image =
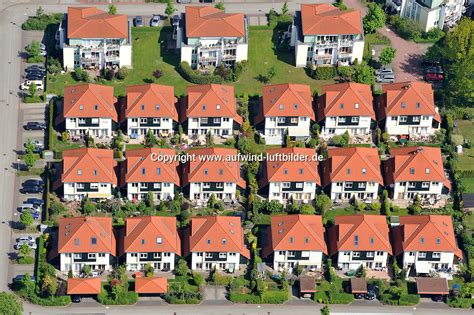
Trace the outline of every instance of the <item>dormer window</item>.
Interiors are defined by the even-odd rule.
[[[414,168],[410,168],[410,174],[414,174],[415,173],[415,169]]]
[[[143,104],[141,104],[141,110],[145,110],[145,105]]]

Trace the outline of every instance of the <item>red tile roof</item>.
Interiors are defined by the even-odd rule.
[[[442,182],[446,187],[450,188],[451,186],[449,179],[445,175],[441,153],[441,149],[433,147],[403,147],[401,148],[394,148],[390,149],[391,158],[384,162],[386,185],[390,185],[396,182],[417,181],[425,181]]]
[[[80,148],[63,151],[63,157],[61,181],[64,183],[68,182],[71,183],[111,183],[116,186],[117,184],[117,177],[115,169],[117,163],[113,158],[113,150],[108,149],[86,148]]]
[[[176,217],[148,216],[143,217],[126,218],[126,229],[124,239],[124,253],[162,252],[172,252],[178,255],[181,255],[181,241],[177,231],[176,222]],[[161,238],[162,243],[158,245],[157,238]]]
[[[141,294],[155,294],[166,293],[168,290],[168,279],[160,277],[137,277],[135,280],[135,292]]]
[[[157,182],[161,183],[166,182],[173,183],[178,186],[180,185],[180,181],[177,169],[179,165],[178,161],[175,161],[166,163],[156,160],[156,157],[160,155],[174,157],[176,153],[174,149],[152,148],[142,148],[144,149],[127,150],[126,153],[127,160],[126,161],[126,172],[125,181],[126,183],[133,182]]]
[[[295,147],[291,148],[267,149],[267,156],[273,156],[273,159],[267,159],[264,163],[264,167],[263,176],[260,181],[262,187],[271,182],[314,182],[321,187],[321,183],[318,171],[318,161],[316,160],[317,156],[315,149],[307,148],[298,148]],[[305,161],[283,161],[283,158],[277,158],[281,155],[298,157],[307,157]]]
[[[58,232],[58,253],[109,253],[115,256],[116,250],[116,241],[112,226],[112,217],[94,217],[87,216],[81,217],[60,218]],[[95,238],[95,245],[93,242],[93,238]]]
[[[72,295],[92,295],[99,294],[101,290],[101,281],[99,277],[93,278],[67,278],[67,294]]]
[[[325,254],[327,254],[327,249],[324,237],[324,227],[322,221],[322,217],[318,215],[306,215],[297,214],[293,215],[286,215],[272,216],[271,221],[271,231],[269,249],[267,255],[274,251],[285,250],[290,250],[321,251]]]
[[[199,149],[192,149],[188,151],[189,156],[194,156],[196,157],[184,165],[182,175],[183,176],[182,187],[192,182],[232,182],[243,188],[247,185],[241,176],[240,169],[240,162],[236,160],[237,153],[237,149],[217,148],[203,148]],[[208,160],[208,158],[213,156],[220,156],[219,160]],[[226,159],[232,160],[227,162]]]
[[[245,28],[244,15],[239,13],[227,14],[223,11],[212,6],[186,6],[185,12],[186,32],[187,37],[245,37]]]
[[[210,84],[206,85],[196,85],[187,87],[187,101],[185,114],[181,119],[182,122],[188,118],[199,117],[226,117],[233,118],[237,123],[241,124],[242,120],[241,116],[237,114],[237,105],[234,93],[234,87],[230,85]]]
[[[400,226],[395,227],[392,231],[394,252],[397,256],[404,252],[428,251],[439,252],[453,252],[457,257],[462,258],[462,251],[458,248],[456,240],[451,216],[441,215],[416,215],[414,216],[401,216],[399,219]]]
[[[436,120],[440,121],[439,115],[435,110],[433,89],[430,83],[415,81],[413,82],[404,82],[382,85],[382,89],[383,93],[380,99],[378,111],[380,120],[384,119],[389,116],[410,115],[432,115],[436,116]]]
[[[68,7],[67,26],[68,38],[128,38],[128,17],[125,15],[111,15],[95,7]]]
[[[313,99],[309,85],[297,84],[278,84],[272,85],[264,86],[262,90],[263,95],[260,102],[260,109],[258,115],[255,119],[257,123],[264,120],[267,117],[276,117],[280,116],[289,117],[310,117],[311,120],[315,121],[315,115],[313,107]]]
[[[203,217],[195,217],[191,219],[189,241],[189,253],[196,252],[234,252],[239,253],[245,257],[250,259],[250,254],[244,242],[244,237],[243,230],[241,226],[240,217],[224,216],[205,216]]]
[[[301,9],[302,29],[303,35],[314,35],[353,34],[360,34],[363,32],[362,27],[362,21],[360,11],[356,10],[341,10],[329,4],[301,4]]]
[[[329,116],[368,116],[375,120],[375,113],[373,105],[373,98],[370,85],[355,83],[352,82],[348,83],[342,83],[323,86],[323,95],[318,98],[318,122]]]
[[[358,147],[349,147],[347,148],[333,148],[328,150],[329,156],[327,160],[322,162],[323,185],[326,187],[333,182],[357,181],[372,182],[376,182],[383,185],[383,179],[381,173],[381,164],[377,149],[376,148]]]
[[[168,118],[178,121],[178,112],[176,106],[177,100],[174,94],[174,87],[156,84],[146,84],[142,85],[128,86],[126,88],[127,99],[126,110],[125,116],[128,118],[153,117]]]
[[[389,228],[386,221],[386,217],[382,215],[351,215],[347,216],[335,216],[335,225],[328,230],[329,238],[329,249],[330,257],[340,251],[384,251],[391,255],[392,253],[392,249],[389,236]],[[355,236],[358,236],[358,245],[355,244]]]
[[[118,121],[118,114],[115,105],[117,100],[114,96],[114,88],[111,86],[92,84],[86,83],[88,84],[82,84],[70,86],[66,86],[64,89],[63,114],[64,118],[110,118],[115,121]]]

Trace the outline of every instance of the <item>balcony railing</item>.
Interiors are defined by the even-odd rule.
[[[120,60],[120,56],[112,55],[111,56],[107,56],[105,57],[105,61],[108,62],[118,61]]]
[[[199,57],[199,62],[213,61],[217,61],[217,57],[212,56],[210,57]]]
[[[236,55],[224,55],[222,58],[222,60],[226,61],[229,60],[236,60]]]
[[[115,44],[113,45],[107,45],[106,48],[107,51],[115,50],[119,50],[120,49],[120,45]]]
[[[326,54],[322,55],[315,55],[314,59],[317,60],[319,60],[332,59],[332,55],[330,54]]]
[[[81,59],[80,59],[82,63],[90,63],[97,62],[99,61],[99,57],[81,57]]]
[[[336,41],[317,41],[316,44],[316,46],[322,47],[326,47],[337,46],[338,42]]]

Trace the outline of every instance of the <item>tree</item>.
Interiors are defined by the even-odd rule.
[[[268,81],[268,82],[272,80],[276,75],[277,74],[276,69],[276,68],[272,66],[268,71],[267,77],[266,77]]]
[[[353,81],[359,83],[365,84],[372,85],[375,83],[374,69],[370,66],[364,61],[363,61],[358,65],[354,66],[354,70]]]
[[[183,276],[187,275],[188,271],[188,268],[187,263],[184,259],[180,259],[176,268],[175,269],[175,274],[179,276]]]
[[[155,208],[154,196],[153,192],[149,191],[147,194],[147,205],[150,209],[154,210]]]
[[[92,272],[91,266],[86,264],[86,266],[85,264],[82,270],[82,273],[87,276],[89,276],[93,273]]]
[[[368,4],[368,11],[366,15],[363,19],[363,25],[365,33],[373,33],[378,29],[384,26],[386,22],[386,18],[385,13],[382,8],[378,3],[373,2]]]
[[[108,8],[108,13],[111,15],[116,15],[117,13],[117,9],[115,5],[111,4],[110,4]]]
[[[154,267],[149,263],[147,263],[144,268],[145,276],[148,277],[153,277],[154,273]]]
[[[171,17],[172,14],[176,11],[177,11],[174,7],[173,2],[170,0],[168,0],[167,3],[165,11],[165,14],[169,17],[167,18]]]
[[[366,271],[363,264],[361,264],[359,268],[358,268],[356,273],[356,277],[363,278],[367,277],[366,276]]]
[[[324,307],[320,309],[320,311],[321,315],[330,315],[330,310],[328,306],[329,305],[325,305]]]
[[[332,206],[332,202],[330,198],[330,197],[323,193],[317,196],[315,204],[319,214],[322,215],[324,215]]]
[[[28,93],[30,97],[34,98],[36,96],[37,92],[37,86],[35,82],[31,82],[31,83],[28,88]]]
[[[271,200],[271,201],[266,203],[265,207],[267,212],[272,213],[282,212],[283,206],[279,201],[275,200]]]
[[[212,193],[209,198],[207,204],[208,208],[213,209],[214,209],[215,206],[217,201],[216,198],[215,194],[213,193]]]
[[[285,1],[282,7],[281,11],[281,15],[287,15],[289,11],[289,10],[288,6],[287,1]]]
[[[408,207],[408,209],[412,215],[413,214],[416,215],[416,214],[420,214],[422,210],[421,203],[421,201],[419,195],[417,194],[414,199],[412,204]]]
[[[19,249],[19,254],[21,257],[25,257],[30,256],[30,255],[32,251],[31,247],[26,243],[23,243],[21,247]]]
[[[58,285],[55,277],[49,274],[44,274],[43,278],[42,279],[41,289],[43,293],[45,293],[50,296],[54,296],[56,294],[58,287]]]
[[[157,143],[157,139],[152,130],[150,129],[149,129],[145,137],[145,146],[149,148],[153,148]]]
[[[300,209],[300,214],[314,214],[315,212],[315,211],[314,207],[310,204],[306,203],[308,204],[303,204]]]
[[[222,2],[218,2],[220,3],[217,3],[214,7],[220,10],[224,11],[225,10],[224,3]]]
[[[30,226],[34,223],[34,219],[30,212],[26,210],[25,212],[21,214],[20,219],[21,222],[25,228],[29,227]]]
[[[37,154],[36,156],[34,152],[35,146],[29,139],[25,145],[26,151],[24,158],[24,161],[27,168],[27,169],[31,169],[35,164],[37,160]]]
[[[388,197],[388,192],[387,190],[383,190],[381,198],[381,213],[387,216],[389,216],[391,215],[390,204]]]
[[[337,68],[337,72],[339,76],[341,81],[351,81],[354,70],[351,66],[340,66]]]
[[[119,80],[124,80],[128,75],[129,70],[125,67],[121,67],[115,74],[115,78]]]
[[[41,50],[39,41],[33,40],[25,49],[28,54],[28,57],[33,59],[37,58],[41,56]]]
[[[96,205],[91,202],[89,198],[88,199],[87,197],[83,199],[82,206],[82,212],[86,215],[90,215],[95,212],[96,212]]]
[[[23,314],[23,309],[22,304],[16,295],[6,292],[0,292],[0,314],[11,315],[19,315]]]
[[[45,15],[45,13],[44,9],[40,6],[39,6],[36,11],[36,15],[37,17],[41,17],[41,16]]]
[[[391,63],[395,57],[396,51],[396,49],[389,46],[387,46],[383,48],[380,54],[379,59],[380,63],[385,66]]]

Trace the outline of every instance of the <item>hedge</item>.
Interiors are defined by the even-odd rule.
[[[402,294],[399,299],[398,304],[398,305],[403,306],[410,306],[418,304],[420,300],[420,296],[417,294]]]
[[[330,80],[334,78],[336,74],[336,68],[333,66],[320,66],[315,69],[315,74],[317,79],[320,80]]]
[[[59,296],[55,296],[46,298],[42,298],[36,295],[32,295],[24,298],[28,299],[31,303],[43,306],[66,306],[70,304],[71,304],[71,298],[69,295]]]
[[[100,303],[106,305],[126,305],[135,304],[138,300],[138,295],[136,292],[132,291],[122,291],[118,294],[117,299],[113,299],[108,293],[108,291],[104,288],[103,287],[97,298]]]
[[[352,302],[354,298],[353,294],[349,293],[335,292],[331,293],[330,304],[348,304]]]
[[[449,299],[448,297],[447,303],[450,307],[457,308],[471,308],[474,304],[472,299],[468,298],[454,298],[450,297]]]
[[[261,303],[266,304],[281,304],[285,303],[288,299],[288,293],[287,289],[282,291],[266,291],[262,294],[261,299]]]
[[[48,150],[54,151],[54,142],[55,138],[54,125],[54,101],[52,98],[49,103],[49,116],[48,135]]]
[[[258,304],[260,303],[260,297],[256,295],[251,294],[237,293],[233,293],[232,291],[229,295],[229,300],[234,303],[256,304]]]
[[[221,84],[225,81],[224,80],[221,76],[213,75],[214,74],[208,75],[203,75],[198,72],[200,71],[193,70],[190,66],[186,61],[182,61],[177,68],[178,71],[183,78],[188,81],[195,84],[209,84],[213,83],[217,84]]]

